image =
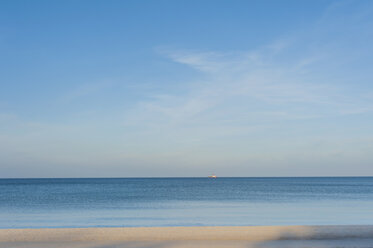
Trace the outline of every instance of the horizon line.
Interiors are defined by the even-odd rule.
[[[137,177],[133,176],[135,177],[0,177],[0,180],[9,179],[154,179],[187,178],[208,178],[208,176],[191,176],[187,177],[177,176],[171,176],[163,177],[159,176],[153,177]],[[217,178],[368,178],[373,177],[373,175],[369,176],[217,176]]]

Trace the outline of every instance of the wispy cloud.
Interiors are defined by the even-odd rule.
[[[371,98],[363,97],[366,92],[357,90],[353,95],[355,80],[361,79],[353,67],[357,67],[365,62],[352,59],[346,59],[345,56],[355,56],[359,54],[366,59],[364,52],[371,52],[370,45],[355,47],[350,44],[357,39],[353,34],[358,34],[363,30],[351,28],[362,25],[371,34],[365,19],[367,14],[361,14],[361,8],[347,16],[343,15],[348,21],[347,25],[343,22],[335,22],[333,18],[339,18],[339,13],[349,6],[333,5],[326,13],[319,22],[312,26],[308,27],[307,31],[299,31],[254,50],[230,53],[214,51],[170,50],[163,49],[162,53],[173,61],[195,69],[205,74],[200,79],[185,83],[189,86],[184,94],[173,95],[166,92],[162,94],[150,96],[151,100],[140,102],[134,113],[144,119],[148,116],[148,121],[168,120],[172,123],[179,122],[200,121],[201,125],[208,125],[214,123],[220,119],[230,118],[247,125],[256,119],[272,115],[277,120],[281,115],[283,119],[312,118],[326,118],[332,116],[351,114],[359,114],[372,112],[373,103]],[[318,35],[332,31],[333,35]],[[352,36],[345,33],[346,25]],[[365,70],[365,77],[369,76]],[[343,40],[340,33],[344,34]],[[269,122],[273,121],[268,117]]]

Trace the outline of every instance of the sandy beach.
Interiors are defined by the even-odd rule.
[[[157,248],[176,248],[199,247],[244,247],[248,248],[263,247],[357,247],[373,247],[373,226],[260,226],[238,227],[225,226],[223,227],[165,227],[115,228],[69,228],[47,229],[0,229],[0,247],[3,248],[55,248],[69,247],[74,248],[110,248],[123,247],[138,248],[142,247]]]

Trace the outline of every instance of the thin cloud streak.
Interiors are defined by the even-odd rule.
[[[334,23],[332,17],[337,15],[340,10],[337,5],[330,8],[320,21],[306,33],[303,31],[252,51],[238,53],[181,51],[162,51],[165,55],[174,61],[204,73],[202,79],[185,83],[190,86],[185,94],[179,95],[169,95],[165,93],[160,97],[156,95],[150,96],[151,100],[139,103],[138,108],[134,111],[144,117],[158,114],[171,122],[184,122],[204,115],[203,121],[207,121],[207,116],[229,115],[234,119],[241,119],[242,113],[256,117],[258,112],[268,115],[281,112],[285,118],[294,117],[303,117],[309,112],[308,118],[327,118],[331,116],[371,113],[373,106],[371,99],[364,96],[366,92],[358,92],[354,95],[350,93],[353,85],[345,79],[340,81],[342,77],[349,78],[353,77],[353,71],[344,70],[346,66],[355,66],[356,61],[350,61],[342,58],[346,57],[345,45],[352,42],[356,39],[351,33],[351,38],[340,40],[338,36],[327,36],[321,40],[317,34],[327,32],[327,28],[333,28],[333,34],[343,30],[347,27],[340,22]],[[362,15],[358,13],[351,13],[349,27],[358,26],[366,14]],[[349,51],[347,55],[362,53],[367,49],[364,47],[355,47],[355,50]],[[237,98],[242,102],[236,105]],[[361,29],[354,32],[360,33]],[[338,72],[338,77],[333,77]],[[213,117],[209,122],[214,122]],[[341,61],[336,63],[330,61]]]

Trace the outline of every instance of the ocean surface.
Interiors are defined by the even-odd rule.
[[[373,177],[344,177],[332,178],[328,177],[318,178],[219,178],[215,179],[203,178],[132,178],[66,179],[0,179],[0,228],[38,228],[83,227],[126,227],[149,226],[201,226],[232,225],[236,226],[249,225],[308,225],[373,224]]]

